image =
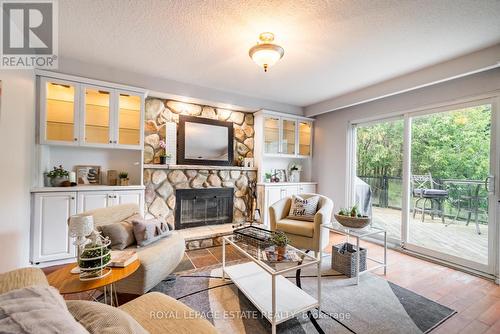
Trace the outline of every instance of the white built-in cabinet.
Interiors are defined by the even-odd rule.
[[[142,211],[144,204],[144,192],[142,189],[132,190],[94,191],[65,191],[37,192],[32,194],[32,204],[34,208],[32,215],[32,239],[31,262],[35,264],[44,262],[70,259],[75,257],[75,249],[72,238],[68,236],[68,219],[73,215],[95,209],[108,207],[114,205],[132,203],[137,204]]]
[[[310,193],[316,193],[316,183],[308,182],[301,183],[294,183],[290,184],[284,183],[262,183],[257,185],[257,191],[258,205],[261,215],[261,222],[268,226],[270,225],[269,216],[269,207],[280,200],[289,196]]]
[[[142,150],[143,142],[143,136],[144,92],[139,92],[57,78],[40,76],[39,83],[40,100],[39,104],[40,116],[40,143],[52,145],[67,145],[92,147],[133,149]]]
[[[312,156],[312,134],[313,120],[308,118],[283,114],[269,111],[260,111],[255,114],[256,140],[263,156],[303,158],[308,158]]]
[[[72,240],[68,237],[68,221],[69,217],[77,213],[76,196],[77,198],[77,192],[56,192],[52,193],[38,193],[33,195],[33,202],[32,237],[32,244],[31,255],[33,263],[44,262],[71,258],[75,256],[75,248],[72,244]]]
[[[110,207],[111,206],[125,204],[131,204],[129,203],[138,204],[142,209],[143,205],[143,191],[136,191],[133,190],[129,191],[114,191],[110,192],[106,191],[79,192],[77,197],[78,201],[78,212],[83,212],[100,208]]]

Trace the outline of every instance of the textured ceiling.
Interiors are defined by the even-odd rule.
[[[232,1],[88,0],[65,0],[59,2],[60,56],[144,74],[301,106],[307,105],[336,96],[495,44],[500,42],[500,0],[467,1],[457,0],[374,0],[302,1],[236,0]],[[276,42],[285,48],[284,58],[266,74],[248,58],[248,49],[256,43],[259,32],[272,31],[276,36]]]

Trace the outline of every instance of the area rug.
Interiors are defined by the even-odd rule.
[[[277,326],[277,333],[371,333],[375,334],[390,333],[428,333],[457,312],[371,273],[360,276],[360,285],[355,285],[354,279],[349,279],[329,268],[329,259],[324,257],[322,269],[322,311],[319,315],[317,310],[293,318]],[[213,323],[220,333],[246,333],[251,334],[270,333],[271,327],[269,323],[257,310],[238,288],[228,280],[221,281],[221,266],[215,266],[179,273],[164,280],[152,290],[164,293],[185,303]],[[304,290],[315,297],[317,292],[317,282],[315,268],[301,270],[299,283]],[[296,284],[295,271],[286,277]]]

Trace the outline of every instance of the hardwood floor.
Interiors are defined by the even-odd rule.
[[[432,332],[438,334],[449,334],[458,333],[463,334],[500,333],[500,287],[491,281],[419,259],[393,250],[388,250],[388,269],[385,278],[399,285],[456,310],[458,313],[452,317]],[[187,251],[183,261],[177,270],[183,270],[221,263],[221,246],[199,250]],[[362,246],[368,248],[371,257],[383,255],[383,247],[367,242],[361,242]],[[331,253],[331,244],[343,242],[344,238],[338,234],[330,233],[330,244],[325,251]],[[235,260],[243,258],[235,249],[228,249],[228,260]],[[379,269],[373,273],[383,276],[383,270]],[[54,268],[45,268],[46,273]]]

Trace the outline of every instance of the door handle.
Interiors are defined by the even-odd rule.
[[[485,190],[486,189],[488,193],[494,193],[495,191],[495,179],[494,175],[488,175],[485,180],[484,182],[485,186]],[[494,184],[493,185],[493,186],[490,185]]]

